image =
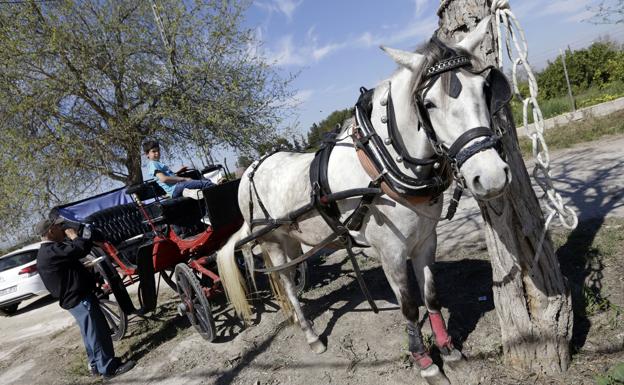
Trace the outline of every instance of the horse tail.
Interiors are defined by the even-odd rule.
[[[235,256],[235,245],[237,242],[250,234],[250,227],[245,221],[241,228],[229,238],[225,245],[217,252],[217,263],[218,271],[226,296],[233,307],[237,315],[246,323],[251,320],[252,313],[250,304],[247,299],[247,287],[245,279],[238,268]]]
[[[273,272],[269,274],[269,281],[271,290],[275,298],[285,315],[289,316],[294,316],[294,310],[290,301],[287,296],[286,291],[280,278],[278,272]],[[269,268],[274,266],[267,250],[263,245],[261,245],[262,253],[264,260],[265,266]]]

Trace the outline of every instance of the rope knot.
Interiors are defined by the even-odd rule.
[[[492,13],[495,13],[497,10],[502,9],[508,9],[510,8],[509,4],[509,0],[493,0],[492,2],[491,9]]]

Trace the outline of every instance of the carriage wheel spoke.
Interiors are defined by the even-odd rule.
[[[185,306],[187,316],[191,322],[204,338],[210,341],[214,339],[216,332],[209,301],[206,297],[197,277],[191,268],[185,264],[181,263],[176,266],[175,271],[176,280],[178,287],[178,292],[182,301]]]

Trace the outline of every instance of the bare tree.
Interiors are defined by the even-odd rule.
[[[552,243],[548,236],[544,241],[539,260],[533,261],[544,226],[544,218],[519,150],[515,127],[508,107],[494,122],[507,132],[503,139],[503,145],[512,173],[512,182],[504,195],[492,201],[478,203],[485,222],[485,236],[492,265],[494,302],[501,326],[504,358],[507,364],[519,369],[537,372],[554,373],[565,371],[570,363],[569,345],[572,329],[572,313],[570,293],[556,257]],[[490,0],[443,0],[439,11],[440,21],[439,37],[443,40],[457,42],[481,20],[490,14]],[[487,64],[495,65],[498,50],[494,33],[491,29],[489,34],[480,47],[481,56]]]

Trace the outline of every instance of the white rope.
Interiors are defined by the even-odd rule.
[[[505,44],[508,56],[512,63],[512,80],[514,93],[523,101],[523,124],[525,131],[532,141],[533,153],[535,164],[532,175],[536,182],[544,192],[549,213],[545,225],[544,230],[539,242],[534,260],[534,264],[537,261],[545,235],[553,218],[557,216],[561,224],[568,229],[574,229],[578,223],[577,215],[572,209],[564,204],[561,196],[555,189],[550,174],[550,155],[544,136],[544,119],[537,100],[538,90],[537,82],[528,60],[528,46],[524,32],[515,16],[510,9],[509,0],[492,0],[491,10],[495,15],[495,23],[498,41],[498,66],[502,71],[503,65],[503,35],[501,31],[501,24],[505,27]],[[529,96],[525,98],[520,94],[517,77],[517,68],[521,64],[528,76],[529,90]],[[528,118],[529,106],[533,116],[533,130],[529,131]],[[514,47],[516,56],[514,59],[514,51]]]

